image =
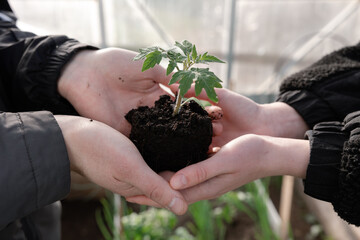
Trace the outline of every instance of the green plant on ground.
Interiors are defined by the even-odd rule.
[[[100,200],[102,207],[103,208],[96,211],[96,222],[105,240],[118,240],[122,239],[127,240],[195,240],[195,238],[190,234],[186,228],[182,227],[176,227],[177,219],[176,215],[169,211],[164,209],[150,208],[146,208],[142,207],[142,209],[139,213],[133,212],[126,205],[126,201],[122,201],[122,210],[124,214],[121,219],[122,230],[120,234],[120,224],[115,224],[115,219],[120,210],[114,205],[114,195],[108,194],[107,197]]]
[[[163,209],[150,208],[146,210],[139,213],[134,212],[129,215],[123,217],[122,221],[124,233],[124,239],[133,240],[149,239],[160,240],[190,240],[194,239],[192,235],[183,227],[176,227],[177,222],[177,218],[174,214],[167,210]]]
[[[251,201],[248,202],[253,210],[257,213],[254,221],[256,225],[257,231],[255,236],[257,240],[269,239],[273,239],[275,240],[280,238],[274,232],[271,227],[269,219],[267,207],[265,199],[268,198],[268,190],[267,192],[268,187],[269,179],[265,179],[261,182],[259,180],[245,184],[245,188],[247,192],[251,193]],[[256,185],[260,183],[265,185],[265,192]]]
[[[192,220],[187,222],[182,226],[177,226],[178,217],[166,209],[148,208],[143,206],[138,213],[132,211],[126,206],[126,202],[123,200],[122,209],[123,215],[121,219],[122,227],[121,235],[119,229],[120,224],[115,224],[114,220],[117,209],[114,202],[114,197],[110,195],[108,197],[101,200],[102,210],[99,209],[96,213],[96,220],[105,240],[116,240],[120,239],[131,240],[225,240],[227,228],[234,220],[239,213],[245,213],[254,222],[256,231],[256,239],[260,240],[269,239],[279,239],[272,230],[270,225],[265,197],[267,193],[257,187],[257,182],[252,182],[235,191],[231,191],[212,201],[206,200],[195,203],[189,206],[189,212]],[[266,190],[268,182],[266,178],[263,182]]]
[[[120,237],[119,226],[116,226],[115,221],[115,216],[119,213],[119,209],[117,209],[116,204],[114,204],[115,195],[111,193],[107,193],[107,198],[103,198],[100,200],[102,207],[102,211],[101,209],[97,209],[95,213],[95,218],[100,231],[105,239],[106,240],[120,240]]]
[[[215,201],[210,201],[206,200],[195,203],[190,206],[189,210],[194,221],[187,224],[187,226],[195,236],[197,240],[224,240],[226,234],[227,226],[232,223],[237,215],[242,212],[246,214],[254,223],[256,228],[256,239],[262,240],[269,239],[278,239],[278,238],[271,228],[267,212],[268,212],[264,195],[254,182],[248,184],[241,188],[242,190],[231,191],[221,196]],[[267,184],[265,180],[265,185]]]
[[[177,70],[172,76],[169,85],[179,82],[179,91],[178,91],[175,105],[173,115],[178,114],[181,106],[184,102],[183,100],[186,93],[190,88],[192,83],[195,82],[195,93],[197,97],[204,88],[210,100],[214,102],[219,102],[214,88],[222,88],[221,81],[213,72],[209,71],[209,68],[197,68],[191,67],[195,64],[207,64],[211,62],[224,63],[224,62],[214,56],[208,54],[207,52],[203,54],[198,54],[195,45],[186,40],[185,39],[182,43],[176,42],[172,48],[166,50],[157,46],[139,49],[140,53],[133,60],[144,60],[142,71],[152,68],[156,65],[161,63],[162,59],[168,59],[168,64],[166,74],[169,75],[176,69]],[[198,101],[195,97],[188,100]]]
[[[205,239],[210,240],[215,240],[216,238],[214,222],[212,210],[212,206],[208,200],[204,200],[195,203],[189,206],[189,211],[193,219],[194,223],[190,222],[186,225],[194,235],[195,235],[197,240],[201,240]]]

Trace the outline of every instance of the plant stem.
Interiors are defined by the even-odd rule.
[[[182,100],[182,98],[179,92],[177,95],[177,96],[174,110],[172,116],[174,116],[178,114],[179,113]]]
[[[183,98],[181,96],[180,91],[177,95],[175,106],[172,116],[174,116],[178,114],[179,113],[182,101]],[[185,70],[185,71],[189,69],[194,63],[191,62],[190,56],[188,53],[187,58],[188,59],[183,62],[183,70]],[[177,66],[175,67],[178,69],[180,69]]]

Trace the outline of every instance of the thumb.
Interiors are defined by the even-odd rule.
[[[173,189],[180,190],[188,188],[206,181],[220,174],[218,170],[223,168],[217,163],[222,161],[217,161],[216,154],[214,156],[208,159],[198,163],[189,166],[177,172],[170,180],[170,184]]]

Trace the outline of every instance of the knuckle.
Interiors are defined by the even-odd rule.
[[[198,165],[198,166],[195,172],[195,176],[198,183],[201,182],[205,181],[207,179],[207,175],[208,175],[206,170],[202,165]]]
[[[163,197],[163,192],[162,192],[160,187],[156,186],[154,186],[150,192],[149,196],[151,200],[152,199],[156,201],[160,201],[160,203]]]

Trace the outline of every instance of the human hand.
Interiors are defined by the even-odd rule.
[[[217,134],[214,136],[212,145],[220,147],[232,140],[244,134],[257,134],[278,137],[299,138],[303,138],[305,133],[308,128],[302,118],[293,108],[286,104],[281,102],[277,102],[268,104],[259,104],[248,98],[232,91],[227,89],[215,89],[218,96],[219,102],[212,107],[207,108],[210,115],[214,108],[215,109],[219,107],[222,109],[223,116],[219,120],[215,120],[213,124]],[[187,97],[196,96],[193,87],[188,93]],[[203,91],[198,97],[205,100],[209,101]],[[175,90],[176,86],[171,85],[170,88]]]
[[[170,187],[168,182],[151,170],[146,164],[138,151],[129,139],[116,130],[100,122],[80,117],[54,115],[62,131],[66,145],[71,166],[71,169],[77,172],[87,178],[91,181],[115,193],[117,193],[125,197],[143,195],[151,199],[152,205],[156,204],[157,206],[167,208],[177,214],[184,214],[187,209],[187,205],[183,197],[178,191],[174,190]]]
[[[237,138],[222,147],[218,152],[208,159],[198,163],[189,166],[181,170],[174,174],[169,172],[165,173],[164,176],[170,183],[173,189],[180,190],[184,197],[189,204],[201,200],[215,198],[229,191],[239,187],[254,180],[269,176],[288,175],[304,178],[309,160],[310,148],[308,141],[304,140],[279,138],[249,134]],[[146,196],[137,196],[127,200],[141,204],[152,204]]]
[[[181,192],[189,204],[200,200],[207,199],[216,198],[229,191],[239,187],[254,180],[270,176],[287,175],[303,178],[305,178],[307,166],[309,162],[310,154],[310,149],[309,142],[304,140],[280,138],[248,134],[235,139],[222,147],[220,151],[207,160],[189,166],[179,171],[172,176],[170,180],[170,185],[177,190],[182,190]]]
[[[130,133],[130,124],[125,120],[124,116],[128,111],[141,105],[146,105],[151,106],[159,96],[166,93],[160,86],[159,83],[167,85],[170,79],[162,67],[157,66],[145,72],[141,72],[143,62],[139,61],[134,62],[133,59],[136,54],[135,52],[117,48],[108,48],[101,50],[85,50],[78,53],[65,67],[58,81],[58,87],[59,93],[71,103],[80,115],[86,117],[101,121],[127,135]]]

